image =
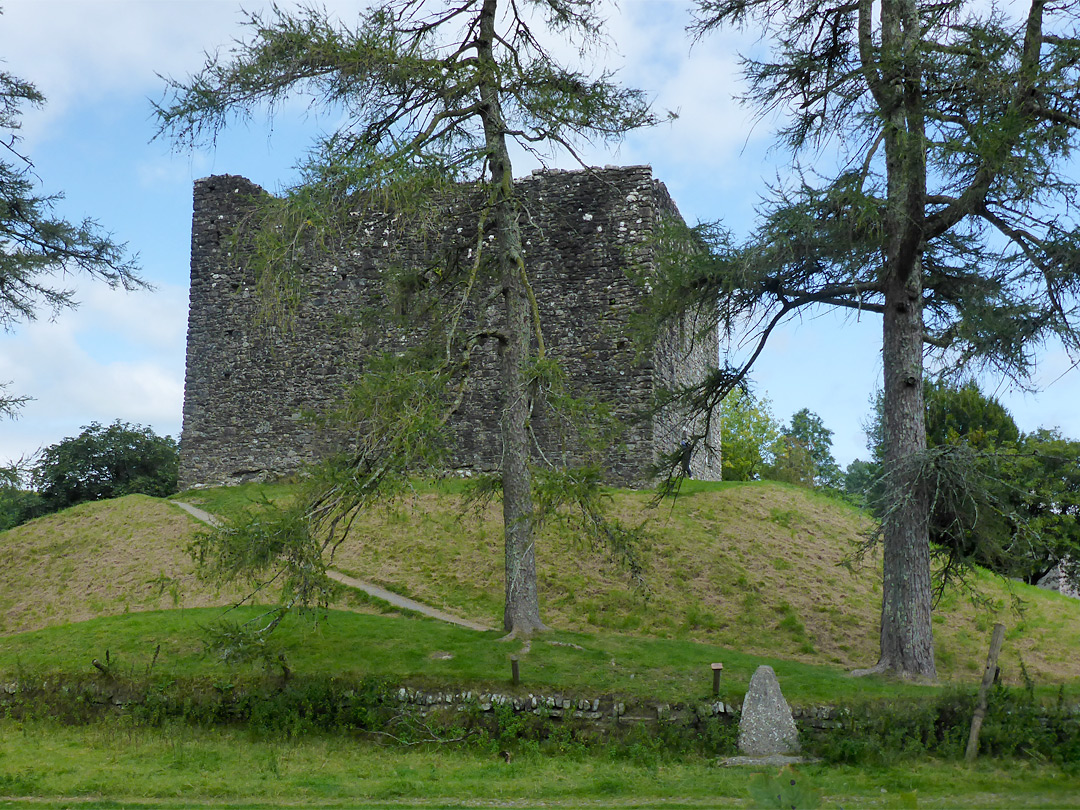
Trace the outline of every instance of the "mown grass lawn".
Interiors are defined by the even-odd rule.
[[[559,757],[525,751],[506,763],[496,752],[442,746],[404,750],[332,735],[289,741],[257,739],[245,732],[223,729],[195,729],[181,724],[155,729],[134,726],[119,718],[82,727],[65,727],[50,721],[0,722],[0,807],[225,808],[285,807],[372,808],[513,807],[680,808],[754,806],[749,785],[763,773],[776,776],[777,768],[730,768],[704,758],[669,759],[648,751],[610,756],[602,752],[569,751]],[[948,808],[1080,807],[1080,774],[1025,762],[981,762],[970,768],[954,763],[911,761],[876,770],[806,764],[790,774],[820,793],[823,807]]]
[[[723,767],[715,757],[670,751],[642,736],[640,744],[520,743],[507,763],[492,740],[401,747],[376,735],[314,732],[286,739],[269,732],[167,720],[159,727],[138,723],[130,714],[98,712],[93,723],[71,726],[40,716],[0,718],[0,807],[158,808],[353,807],[587,807],[606,808],[751,807],[751,783],[778,770],[770,767]],[[578,695],[616,694],[643,700],[695,701],[709,698],[709,661],[725,659],[725,698],[739,701],[755,665],[768,661],[776,667],[791,702],[801,704],[857,698],[874,699],[930,697],[949,687],[918,686],[874,678],[851,680],[839,669],[744,655],[709,645],[614,635],[561,632],[535,639],[523,661],[521,692],[553,690]],[[381,676],[420,686],[457,685],[511,692],[507,656],[520,650],[492,633],[477,633],[427,620],[333,612],[316,624],[298,617],[286,621],[274,641],[296,675],[330,673],[344,677]],[[65,673],[95,674],[90,661],[106,657],[120,677],[168,684],[191,677],[211,686],[266,675],[263,663],[228,664],[202,651],[202,629],[222,615],[218,608],[130,614],[7,637],[0,649],[0,673],[5,678],[53,678]],[[823,807],[944,808],[1080,807],[1080,762],[1061,767],[1044,762],[982,759],[975,766],[906,754],[892,756],[888,768],[808,764],[782,778],[796,778],[820,794]],[[246,608],[231,617],[242,620],[256,615],[258,608]]]
[[[559,691],[584,697],[609,695],[668,702],[688,702],[711,699],[712,661],[725,664],[720,698],[740,703],[754,670],[761,664],[771,665],[781,678],[786,697],[795,705],[856,699],[930,695],[938,688],[874,677],[851,679],[844,669],[743,653],[709,644],[604,633],[551,632],[534,638],[526,649],[521,642],[504,642],[498,632],[481,633],[427,619],[333,611],[288,617],[272,636],[265,654],[237,665],[207,653],[205,643],[214,624],[224,621],[239,624],[258,618],[265,609],[246,607],[230,611],[212,608],[134,613],[48,628],[5,638],[0,646],[0,677],[14,678],[21,672],[96,675],[92,662],[110,660],[113,671],[124,677],[229,679],[239,677],[260,677],[283,656],[293,674],[330,673],[344,677],[376,676],[414,687],[483,689],[510,692]],[[515,691],[511,685],[510,655],[520,658],[521,684]]]

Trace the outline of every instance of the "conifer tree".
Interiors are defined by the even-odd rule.
[[[807,0],[698,0],[694,30],[698,37],[725,26],[754,28],[764,36],[764,57],[743,59],[748,101],[764,112],[784,112],[778,141],[794,155],[797,182],[777,189],[761,212],[761,224],[745,246],[714,226],[698,232],[711,251],[675,267],[658,291],[669,299],[665,311],[720,301],[716,318],[729,334],[747,332],[753,337],[751,357],[732,361],[707,383],[715,393],[687,393],[699,402],[711,401],[741,381],[779,323],[824,307],[882,316],[883,331],[885,479],[888,503],[883,520],[884,578],[879,661],[868,671],[936,678],[931,617],[928,468],[923,407],[924,355],[939,367],[985,368],[1026,381],[1040,344],[1054,338],[1073,351],[1080,346],[1077,303],[1080,290],[1080,230],[1077,226],[1077,182],[1070,162],[1080,128],[1080,5],[1029,0],[1016,19],[997,5],[959,0],[858,0],[820,3]],[[808,151],[816,158],[814,172],[802,171],[796,160]]]
[[[535,297],[525,263],[510,147],[513,142],[532,152],[556,147],[572,154],[583,139],[611,140],[653,120],[642,94],[616,86],[606,73],[597,77],[559,65],[543,47],[535,22],[589,53],[602,41],[600,23],[589,0],[460,0],[444,3],[398,0],[363,10],[355,27],[329,18],[313,6],[293,12],[277,7],[266,17],[252,14],[247,26],[252,35],[225,55],[211,55],[198,75],[169,84],[169,97],[157,108],[162,132],[187,145],[210,141],[229,121],[276,109],[293,96],[305,96],[344,123],[317,144],[302,166],[302,181],[285,199],[286,244],[309,222],[307,201],[323,208],[386,205],[416,223],[453,181],[470,181],[483,193],[475,255],[466,279],[457,279],[470,295],[477,284],[489,283],[488,300],[501,300],[501,322],[470,334],[461,333],[460,307],[446,320],[445,350],[406,371],[398,368],[386,380],[429,380],[421,388],[438,403],[428,424],[435,432],[444,427],[455,406],[469,367],[469,357],[480,339],[496,341],[501,372],[501,471],[491,486],[501,494],[505,529],[506,594],[504,627],[514,635],[542,629],[536,586],[534,502],[528,424],[539,386],[557,375],[547,360]],[[370,395],[359,409],[369,437],[349,461],[354,475],[338,478],[312,498],[307,517],[324,518],[322,530],[339,528],[341,516],[364,506],[396,475],[402,475],[438,440],[392,419],[379,425],[381,415],[419,412],[414,398],[409,408],[368,407],[390,389],[375,391],[373,376],[360,387]],[[266,273],[290,273],[288,245],[264,252]],[[297,552],[296,557],[310,562],[311,554]]]

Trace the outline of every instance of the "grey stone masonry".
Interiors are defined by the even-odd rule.
[[[767,756],[799,753],[800,747],[798,734],[789,705],[783,696],[774,671],[770,666],[764,665],[758,667],[751,679],[748,691],[743,702],[739,728],[738,745],[740,753],[751,756]]]
[[[347,238],[308,250],[300,269],[302,293],[287,326],[260,319],[255,276],[242,243],[232,235],[265,190],[242,177],[224,175],[198,180],[194,189],[190,301],[180,475],[182,488],[257,480],[290,474],[349,440],[319,427],[316,417],[334,407],[374,351],[399,350],[409,344],[409,334],[363,315],[396,306],[386,284],[391,272],[407,269],[429,274],[452,256],[467,262],[476,240],[476,201],[464,192],[445,205],[440,233],[420,238],[403,230],[391,214],[355,214]],[[630,279],[630,272],[647,279],[654,267],[658,229],[665,218],[680,216],[668,193],[646,166],[564,172],[538,172],[519,181],[527,270],[537,297],[546,347],[562,363],[573,390],[607,401],[626,429],[607,455],[604,463],[611,483],[642,484],[659,455],[677,449],[682,431],[695,428],[675,413],[640,420],[657,390],[700,379],[718,361],[717,337],[691,340],[689,330],[673,329],[649,352],[641,353],[631,338],[631,318],[640,308],[649,288]],[[489,341],[472,354],[472,383],[455,417],[452,468],[464,471],[497,469],[499,457],[499,390],[494,341]],[[690,464],[695,478],[720,478],[719,435],[707,439],[715,453],[698,451]],[[569,453],[539,416],[534,426],[539,454]]]

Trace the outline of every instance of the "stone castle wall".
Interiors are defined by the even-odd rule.
[[[303,293],[287,327],[260,319],[255,279],[231,235],[263,190],[243,177],[217,176],[195,183],[189,328],[180,475],[182,487],[262,479],[291,473],[348,438],[325,433],[310,418],[334,406],[373,351],[404,347],[409,335],[362,313],[396,306],[387,293],[386,278],[390,267],[434,268],[451,257],[468,262],[476,239],[476,211],[465,196],[440,213],[446,224],[438,235],[421,239],[401,232],[391,215],[359,215],[348,239],[332,249],[312,249],[301,269]],[[542,172],[519,181],[527,267],[537,296],[547,351],[561,361],[573,388],[609,402],[627,427],[620,443],[609,452],[605,464],[614,483],[642,483],[659,454],[676,448],[685,425],[676,415],[638,420],[656,390],[696,378],[717,361],[717,340],[693,341],[676,329],[643,358],[629,336],[629,319],[640,307],[644,290],[626,277],[629,268],[648,275],[653,259],[653,236],[663,217],[679,215],[662,185],[653,179],[648,166],[572,172]],[[499,455],[499,389],[494,345],[491,341],[473,353],[473,380],[454,424],[454,467],[465,471],[497,468]],[[696,477],[719,478],[719,458],[702,451],[691,462]],[[539,418],[535,430],[546,455],[560,450],[552,433]],[[487,304],[476,301],[475,320]]]

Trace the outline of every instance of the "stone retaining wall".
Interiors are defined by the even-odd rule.
[[[482,712],[492,712],[502,705],[517,713],[527,713],[558,719],[628,723],[665,721],[684,722],[703,715],[737,717],[739,710],[737,706],[718,700],[692,705],[679,703],[649,702],[635,702],[609,696],[580,697],[538,694],[513,695],[494,692],[476,692],[426,691],[402,687],[397,691],[400,703],[416,708],[421,714],[439,710],[465,710],[473,707]]]

